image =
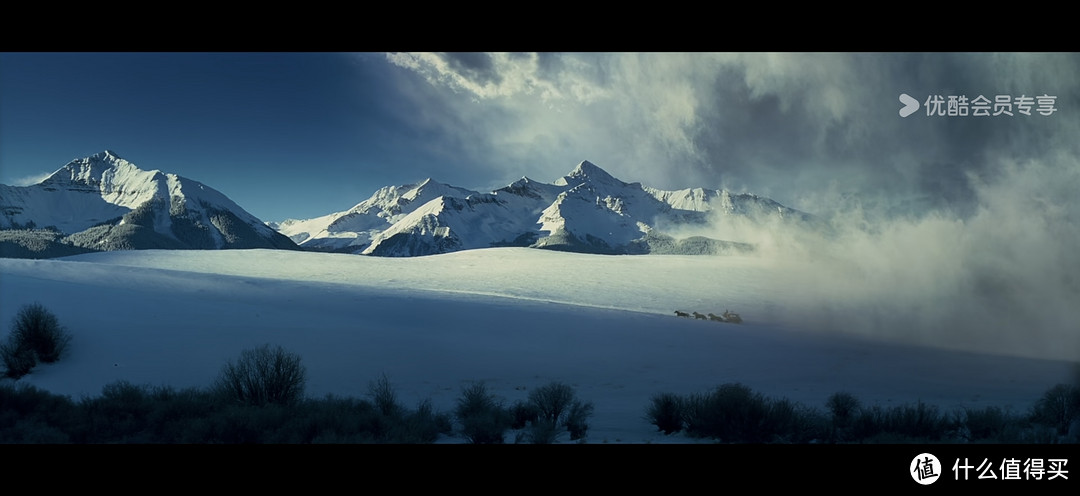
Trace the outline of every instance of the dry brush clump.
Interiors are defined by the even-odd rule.
[[[513,423],[514,419],[510,411],[492,394],[488,390],[484,382],[477,382],[462,390],[462,396],[458,399],[455,415],[461,425],[461,435],[474,444],[503,444],[505,440],[505,434]]]
[[[1031,420],[1051,427],[1067,442],[1080,442],[1080,384],[1075,385],[1067,384],[1057,384],[1046,391],[1033,407],[1030,413]]]
[[[282,405],[293,405],[303,399],[306,382],[306,368],[302,365],[300,356],[279,346],[264,345],[258,348],[243,351],[238,360],[228,363],[223,367],[217,383],[217,388],[219,392],[241,404],[259,406],[271,404]]]
[[[672,393],[659,393],[652,397],[650,405],[647,409],[645,418],[666,435],[681,431],[683,427],[684,420],[683,416],[684,408],[684,401],[682,397]]]
[[[535,389],[530,392],[528,401],[531,411],[536,413],[536,417],[530,421],[530,440],[535,444],[549,444],[555,442],[564,427],[570,436],[570,440],[585,440],[588,428],[588,418],[593,414],[594,408],[592,402],[584,402],[576,398],[576,393],[572,387],[564,383],[556,381]]]
[[[32,349],[22,345],[14,339],[9,338],[6,343],[0,344],[0,361],[2,361],[5,367],[5,376],[14,379],[18,379],[29,373],[37,363],[37,359]]]

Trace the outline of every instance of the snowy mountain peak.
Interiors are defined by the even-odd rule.
[[[121,157],[112,150],[105,150],[105,151],[86,157],[74,159],[67,165],[76,164],[102,164],[108,166],[112,166],[124,164],[133,166],[134,165]]]
[[[454,187],[434,180],[430,178],[427,178],[413,185],[406,187],[408,189],[401,194],[401,197],[411,201],[424,194],[429,191],[437,191],[441,192],[450,189],[450,190],[455,189]]]
[[[63,186],[68,187],[76,185],[88,187],[95,189],[101,188],[102,192],[107,192],[122,183],[145,183],[164,175],[158,170],[143,170],[109,150],[97,154],[86,157],[74,159],[43,180],[40,184],[46,186]]]
[[[520,189],[526,189],[534,187],[538,185],[543,185],[543,183],[539,183],[531,179],[524,175],[522,178],[501,189],[507,190]]]
[[[97,154],[93,155],[89,158],[93,159],[106,160],[124,160],[117,155],[114,151],[107,149]]]
[[[0,188],[0,230],[39,226],[50,227],[67,236],[67,243],[94,250],[157,248],[249,248],[264,247],[295,248],[294,244],[237,205],[223,194],[199,182],[156,170],[143,170],[109,150],[72,160],[35,186]]]
[[[587,183],[610,185],[625,185],[628,184],[614,177],[598,166],[586,160],[580,163],[566,176],[555,181],[555,184],[561,186],[574,186],[578,184]]]
[[[165,175],[157,170],[145,171],[108,150],[97,154],[72,160],[37,185],[48,191],[66,190],[100,194],[110,203],[133,208],[152,197],[168,197],[168,189],[163,187]]]

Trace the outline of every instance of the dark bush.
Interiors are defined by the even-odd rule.
[[[826,406],[831,414],[834,425],[838,427],[846,427],[852,422],[860,407],[860,402],[853,394],[845,392],[837,392],[830,396],[826,402]]]
[[[29,347],[37,355],[37,359],[44,363],[52,363],[58,360],[63,355],[72,338],[60,324],[56,316],[39,303],[35,303],[22,307],[14,319],[12,333],[13,338],[21,346]]]
[[[769,399],[739,383],[727,383],[707,394],[692,395],[683,401],[683,425],[689,436],[712,438],[724,443],[805,443],[822,441],[828,438],[827,421],[819,412],[786,399]]]
[[[226,396],[241,404],[260,406],[269,404],[286,405],[297,404],[303,397],[306,380],[306,369],[301,363],[301,357],[278,346],[271,348],[268,344],[252,350],[245,350],[235,363],[231,362],[224,366],[217,383],[217,389]]]
[[[421,402],[415,410],[400,409],[394,417],[384,416],[370,401],[350,399],[302,400],[290,405],[270,404],[259,405],[239,403],[230,398],[225,403],[220,392],[192,388],[179,391],[167,386],[136,386],[124,381],[106,384],[100,396],[84,398],[78,402],[28,386],[0,385],[0,443],[43,443],[47,442],[102,443],[433,443],[442,435],[451,435],[453,425],[449,415],[437,412],[428,400]]]
[[[397,394],[386,375],[382,375],[379,379],[370,383],[368,394],[373,415],[366,415],[361,422],[360,432],[356,434],[371,439],[364,442],[410,444],[431,443],[437,440],[440,435],[452,433],[453,426],[449,415],[435,411],[429,399],[422,401],[414,412],[400,404]]]
[[[891,431],[918,439],[944,440],[957,425],[952,421],[935,406],[919,401],[915,406],[906,405],[895,407],[892,411]]]
[[[563,418],[564,414],[574,401],[574,391],[572,387],[560,382],[554,382],[532,390],[529,395],[529,401],[536,410],[540,420],[545,420],[557,426]]]
[[[860,401],[853,394],[845,392],[837,392],[828,397],[826,401],[826,407],[830,416],[832,430],[831,437],[834,442],[846,442],[851,440],[852,434],[852,425],[861,407]]]
[[[73,430],[78,421],[75,403],[69,397],[50,393],[31,385],[23,384],[0,384],[0,444],[19,443],[43,443],[70,442],[71,438],[67,433]]]
[[[683,430],[683,399],[677,395],[672,393],[661,393],[653,396],[651,400],[651,404],[647,410],[646,415],[646,419],[666,435]]]
[[[454,429],[449,415],[436,411],[430,400],[426,399],[419,403],[415,411],[409,412],[404,415],[400,427],[391,431],[393,437],[389,442],[413,444],[428,444],[436,442],[440,435],[450,435]]]
[[[79,405],[84,414],[84,428],[87,438],[83,441],[91,443],[142,443],[151,442],[149,430],[149,416],[156,406],[149,396],[150,386],[138,386],[126,381],[117,381],[103,386],[101,396],[94,398],[84,398]]]
[[[536,413],[536,420],[531,422],[531,437],[533,443],[542,444],[552,443],[556,440],[561,428],[565,428],[570,432],[571,440],[581,439],[587,431],[587,418],[592,415],[593,407],[591,403],[583,403],[576,399],[574,390],[571,386],[557,381],[531,391],[529,395],[529,403]]]
[[[510,407],[509,412],[512,419],[511,424],[511,429],[523,429],[529,424],[536,421],[539,415],[538,411],[534,405],[526,401],[517,401]]]
[[[950,436],[955,435],[960,426],[956,420],[952,420],[935,406],[920,402],[915,405],[901,405],[886,409],[876,405],[871,408],[860,409],[852,424],[852,435],[854,439],[864,442],[887,443],[937,442],[952,440]]]
[[[591,402],[583,402],[579,400],[574,400],[566,417],[564,424],[570,435],[570,440],[584,440],[586,436],[588,428],[588,418],[592,415],[594,408]]]
[[[147,415],[147,424],[155,442],[168,443],[182,443],[201,442],[198,435],[197,427],[200,421],[214,414],[222,406],[211,392],[194,388],[177,390],[167,385],[146,389],[147,401],[153,405],[153,409]]]
[[[386,423],[382,421],[383,417],[369,401],[350,398],[327,397],[321,400],[313,400],[309,402],[309,413],[306,417],[304,427],[307,442],[322,444],[369,444],[378,442],[388,434]]]
[[[382,375],[378,380],[369,383],[369,390],[368,394],[371,398],[377,410],[383,415],[387,417],[398,417],[403,413],[404,409],[398,402],[396,393],[386,375]]]
[[[958,421],[962,419],[962,423],[966,430],[965,435],[967,441],[983,441],[994,440],[1001,441],[1003,436],[1010,424],[1014,424],[1016,419],[1006,413],[1001,407],[989,406],[981,409],[968,408],[964,410],[962,417],[958,415]]]
[[[5,376],[17,379],[29,373],[38,362],[51,363],[56,361],[63,355],[72,338],[59,323],[58,319],[41,304],[35,303],[21,308],[13,320],[11,333],[3,344],[0,344],[0,359],[5,367]]]
[[[464,389],[458,401],[455,414],[462,427],[462,435],[473,444],[504,444],[505,433],[513,422],[511,415],[481,381]]]
[[[70,436],[62,430],[54,426],[42,422],[36,419],[18,420],[9,430],[0,425],[0,442],[15,444],[65,444],[71,442]]]
[[[538,418],[536,421],[530,422],[526,429],[528,434],[526,439],[533,444],[552,444],[557,441],[561,431],[558,425],[544,418]]]
[[[37,359],[33,350],[11,337],[6,343],[0,344],[0,361],[2,361],[5,367],[5,376],[14,379],[18,379],[29,373],[37,363]]]
[[[1071,424],[1075,421],[1080,419],[1080,386],[1063,384],[1057,384],[1045,392],[1032,409],[1030,416],[1033,422],[1052,427],[1057,430],[1059,435],[1067,435]]]
[[[697,437],[708,437],[731,443],[759,443],[769,441],[768,436],[763,430],[763,421],[768,414],[768,403],[762,395],[754,392],[748,387],[737,383],[723,384],[712,392],[704,395],[691,395],[687,401],[685,413],[686,429],[689,435]]]
[[[828,421],[819,411],[785,399],[768,399],[768,413],[762,424],[763,435],[768,443],[805,443],[820,442],[828,439]]]

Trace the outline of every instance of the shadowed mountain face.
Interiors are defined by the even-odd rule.
[[[0,228],[4,233],[0,246],[0,256],[45,257],[52,253],[68,254],[72,249],[96,251],[134,249],[206,249],[261,248],[296,249],[295,243],[273,230],[221,193],[201,183],[172,174],[142,170],[109,150],[89,157],[73,160],[36,185],[21,187],[0,185]]]
[[[813,219],[808,215],[767,199],[748,194],[734,195],[722,190],[692,189],[673,191],[659,190],[617,179],[596,165],[585,160],[566,175],[549,184],[524,178],[488,194],[442,184],[430,179],[414,184],[383,188],[350,210],[308,220],[290,220],[274,226],[303,247],[332,251],[385,256],[416,256],[495,246],[517,246],[602,254],[643,254],[650,253],[713,254],[752,250],[749,244],[698,236],[679,239],[671,234],[686,229],[701,228],[718,219],[735,217],[753,222],[803,223]]]

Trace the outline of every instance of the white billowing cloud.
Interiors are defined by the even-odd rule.
[[[658,187],[677,188],[710,184],[719,188],[717,170],[734,173],[764,164],[774,167],[793,166],[781,158],[757,159],[758,154],[768,155],[806,141],[819,154],[827,139],[857,140],[864,137],[867,127],[850,123],[878,109],[866,104],[875,80],[887,76],[870,56],[854,54],[715,54],[705,53],[469,54],[397,53],[386,56],[390,62],[418,73],[436,89],[453,90],[447,97],[459,116],[443,129],[489,154],[512,160],[528,160],[537,166],[547,167],[546,176],[566,171],[565,156],[591,160],[628,180],[639,180]],[[777,133],[776,144],[766,147],[764,132]],[[782,135],[785,128],[799,139],[793,140]]]
[[[763,53],[759,54],[741,54],[730,57],[731,62],[742,67],[745,82],[752,97],[761,98],[772,96],[779,98],[781,110],[788,111],[794,106],[806,106],[824,122],[843,120],[862,99],[861,90],[873,82],[861,78],[854,73],[852,54]]]
[[[884,77],[892,73],[889,63],[867,54],[742,54],[737,59],[744,71],[744,79],[752,95],[759,97],[772,96],[778,98],[782,112],[790,112],[794,106],[804,108],[809,125],[802,130],[813,135],[816,147],[822,147],[829,132],[838,126],[842,128],[843,142],[848,143],[866,138],[868,127],[850,124],[868,122],[887,115],[891,120],[893,112],[882,113],[881,109],[898,110],[897,94],[889,90]]]
[[[775,266],[773,292],[784,295],[778,315],[817,330],[869,335],[909,343],[1067,360],[1080,360],[1080,306],[1080,258],[1075,255],[1080,242],[1080,164],[1074,156],[1064,155],[1043,160],[1001,161],[989,175],[969,178],[977,195],[977,212],[967,219],[937,211],[923,216],[870,221],[856,209],[831,218],[834,232],[797,231],[728,220],[718,221],[711,236],[754,242]]]
[[[388,61],[419,73],[436,88],[449,88],[469,101],[453,104],[460,114],[469,116],[470,128],[457,127],[444,129],[449,133],[469,133],[467,140],[484,141],[488,152],[512,160],[524,160],[543,170],[525,173],[549,180],[566,172],[579,160],[589,159],[629,180],[666,180],[663,164],[674,162],[700,162],[696,140],[700,94],[708,89],[700,83],[708,79],[709,55],[690,54],[388,54]]]
[[[422,75],[433,85],[445,85],[457,91],[463,91],[478,99],[512,98],[521,95],[534,95],[544,102],[553,105],[565,100],[587,103],[604,97],[604,89],[579,76],[584,62],[572,58],[564,62],[564,68],[554,72],[547,72],[542,69],[539,55],[534,53],[524,54],[498,53],[462,54],[418,53],[392,53],[387,55],[389,61],[399,66],[411,69]]]

